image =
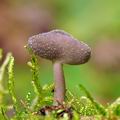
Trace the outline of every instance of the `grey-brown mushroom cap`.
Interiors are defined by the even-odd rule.
[[[74,38],[69,34],[61,30],[52,30],[52,31],[44,33],[43,33],[30,37],[28,41],[28,46],[32,49],[34,53],[40,57],[51,60],[52,61],[57,61],[57,62],[69,64],[74,65],[86,63],[89,59],[91,54],[91,50],[89,46],[86,44],[82,42],[77,40]]]

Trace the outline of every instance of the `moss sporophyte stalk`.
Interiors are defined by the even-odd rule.
[[[12,54],[10,53],[7,54],[5,59],[0,67],[0,120],[89,120],[120,120],[120,98],[111,104],[104,106],[97,102],[96,101],[89,92],[82,84],[78,86],[80,90],[84,92],[84,96],[75,97],[77,96],[72,92],[68,90],[65,85],[65,80],[62,67],[64,63],[66,64],[77,65],[85,63],[90,59],[91,50],[89,46],[82,42],[80,42],[67,33],[63,31],[59,30],[54,30],[49,32],[40,34],[29,38],[27,46],[29,53],[31,57],[30,61],[28,63],[32,76],[31,81],[34,93],[34,97],[29,90],[25,98],[22,97],[18,99],[16,93],[14,80],[15,82],[18,79],[14,77],[14,68],[15,60]],[[39,71],[40,67],[37,56],[51,60],[53,64],[54,79],[55,79],[54,83],[50,84],[41,85],[41,81],[39,77]],[[7,70],[8,79],[7,80],[7,89],[3,83],[5,79],[5,70]],[[10,103],[4,102],[7,95],[11,101]],[[2,59],[2,49],[0,49],[0,63]]]

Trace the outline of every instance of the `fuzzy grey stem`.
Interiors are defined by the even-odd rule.
[[[54,79],[55,86],[54,97],[54,104],[56,105],[58,103],[63,103],[65,96],[65,82],[63,70],[63,65],[60,63],[54,62],[53,65]]]

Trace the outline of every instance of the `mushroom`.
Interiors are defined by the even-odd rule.
[[[65,80],[63,70],[63,64],[77,65],[85,63],[89,60],[91,54],[91,50],[89,46],[86,44],[77,40],[74,38],[69,34],[61,30],[52,30],[52,31],[44,33],[43,33],[30,37],[28,41],[28,46],[32,49],[35,54],[42,58],[44,58],[52,61],[53,65],[54,79],[55,85],[54,98],[54,102],[55,104],[59,103],[63,103],[65,96],[66,88],[65,84]]]

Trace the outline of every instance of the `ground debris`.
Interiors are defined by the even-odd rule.
[[[45,116],[51,113],[55,112],[56,113],[56,117],[59,118],[64,116],[64,114],[67,114],[70,120],[71,118],[72,120],[73,114],[73,112],[72,107],[69,107],[65,105],[61,104],[60,105],[54,106],[45,106],[40,109],[37,113],[37,115],[41,115]]]

